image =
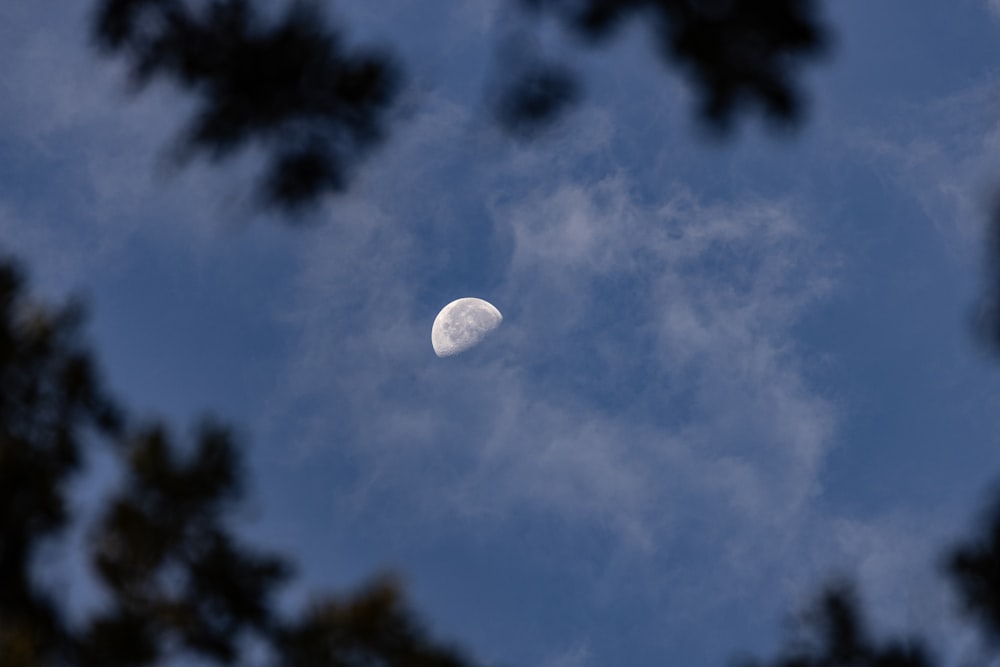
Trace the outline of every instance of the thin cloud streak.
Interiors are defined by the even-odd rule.
[[[525,186],[521,169],[540,158],[518,148],[494,171],[483,170],[452,198],[462,204],[420,198],[426,179],[450,179],[448,159],[431,166],[435,173],[368,173],[370,190],[381,195],[338,206],[333,215],[344,223],[319,229],[317,243],[303,256],[299,301],[282,315],[300,340],[274,404],[277,422],[309,405],[329,405],[328,418],[313,419],[298,439],[311,444],[288,455],[308,460],[330,447],[351,459],[357,474],[345,492],[332,489],[329,502],[358,515],[404,513],[415,541],[423,528],[486,535],[508,532],[525,519],[601,534],[607,558],[591,585],[634,567],[654,572],[678,542],[696,535],[694,548],[725,570],[718,576],[762,583],[762,565],[777,556],[790,568],[815,516],[821,464],[835,441],[839,410],[808,381],[808,361],[792,333],[797,321],[836,288],[836,276],[802,213],[788,200],[706,204],[681,184],[668,189],[659,203],[638,202],[628,176],[612,173],[587,182],[556,176]],[[460,224],[478,225],[500,239],[501,257],[485,258],[498,271],[488,293],[456,292],[437,298],[422,289],[438,262],[462,262],[460,246],[443,255],[436,239],[461,231]],[[457,296],[485,297],[505,312],[505,322],[486,345],[445,363],[430,352],[429,326],[442,302]],[[413,129],[413,144],[456,145],[452,132],[468,132],[468,124],[436,122],[431,113]],[[485,219],[464,218],[448,207],[486,199]],[[603,298],[613,284],[619,302]]]
[[[585,107],[533,148],[505,148],[473,113],[431,93],[391,146],[359,175],[358,194],[331,207],[331,221],[303,235],[297,293],[280,315],[293,346],[270,411],[251,432],[272,459],[294,459],[304,468],[332,449],[353,465],[319,498],[321,510],[391,523],[416,544],[446,536],[465,542],[518,533],[529,523],[541,558],[574,560],[570,567],[591,598],[616,609],[638,599],[681,616],[765,592],[778,608],[789,591],[809,591],[831,563],[856,569],[881,604],[872,616],[883,618],[915,604],[899,594],[932,565],[915,536],[944,535],[947,529],[896,517],[836,518],[822,509],[822,466],[837,441],[841,407],[810,380],[811,360],[794,327],[842,286],[803,201],[746,198],[728,203],[700,196],[675,179],[620,170],[612,148],[618,123],[601,108]],[[220,182],[200,175],[161,188],[149,173],[157,148],[174,128],[167,90],[121,109],[109,70],[99,86],[78,89],[90,65],[76,63],[45,36],[22,63],[55,85],[4,108],[39,145],[86,156],[87,224],[73,225],[69,237],[47,230],[29,238],[39,214],[8,205],[0,213],[1,231],[42,259],[59,256],[65,283],[122,254],[128,238],[168,238],[195,245],[231,231],[215,219]],[[879,158],[900,166],[895,172],[946,228],[962,228],[976,205],[968,178],[991,153],[991,133],[985,132],[980,154],[947,144],[920,151],[918,142],[903,138]],[[506,318],[492,343],[444,365],[430,350],[432,317],[451,297],[484,296],[499,305]],[[553,662],[601,662],[602,647],[554,637]],[[144,219],[151,207],[167,225]]]
[[[983,246],[984,232],[1000,173],[1000,118],[996,115],[1000,104],[1000,88],[995,80],[960,90],[920,110],[905,109],[899,122],[893,127],[872,128],[854,133],[848,140],[860,155],[874,162],[902,191],[914,199],[956,256],[964,260],[980,261],[977,249]]]

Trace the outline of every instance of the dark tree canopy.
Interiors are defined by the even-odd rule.
[[[996,648],[1000,649],[1000,487],[997,487],[992,505],[984,517],[979,534],[954,548],[947,558],[946,570],[957,592],[964,614],[977,624],[983,633]]]
[[[813,606],[805,611],[799,620],[801,636],[795,638],[779,657],[767,662],[745,661],[743,667],[931,667],[936,664],[927,650],[918,639],[894,640],[879,642],[874,639],[862,614],[853,589],[848,583],[830,584],[818,597]]]
[[[7,260],[0,261],[0,664],[4,667],[146,667],[189,655],[217,665],[246,664],[248,640],[265,650],[264,667],[460,667],[473,664],[457,650],[432,638],[406,603],[397,580],[382,576],[351,595],[319,596],[296,614],[279,613],[274,601],[293,572],[289,560],[244,544],[233,532],[232,515],[244,494],[238,442],[227,427],[207,419],[186,439],[179,440],[164,423],[135,423],[103,387],[81,332],[82,308],[73,304],[54,309],[31,300],[19,269]],[[800,632],[778,656],[768,661],[744,660],[745,667],[933,667],[939,663],[920,638],[879,640],[869,628],[850,585],[829,585],[800,620]],[[40,547],[60,537],[79,519],[67,500],[71,484],[86,470],[90,450],[99,447],[113,454],[121,464],[122,482],[104,500],[97,520],[87,528],[86,559],[108,600],[75,624],[67,621],[64,601],[32,576]],[[948,552],[945,569],[968,619],[977,624],[994,652],[1000,650],[1000,488],[977,533]]]
[[[113,593],[113,605],[93,619],[81,648],[87,664],[121,665],[148,664],[159,658],[167,646],[177,645],[223,663],[232,663],[239,654],[238,640],[243,631],[266,632],[275,620],[271,610],[274,588],[287,577],[290,568],[277,557],[258,554],[236,541],[225,526],[226,510],[238,499],[240,478],[236,449],[230,434],[221,426],[205,423],[195,437],[194,450],[184,457],[162,425],[141,428],[121,444],[127,459],[127,480],[123,488],[108,504],[91,536],[92,562],[103,584]]]
[[[826,587],[812,606],[798,618],[800,635],[794,637],[779,656],[769,661],[744,660],[741,667],[933,667],[940,664],[928,647],[926,641],[917,637],[881,642],[874,640],[852,586],[843,581]],[[953,547],[945,554],[944,569],[965,618],[976,625],[984,638],[988,654],[975,657],[971,664],[993,664],[1000,655],[1000,485],[994,490],[992,502],[974,535]]]
[[[160,77],[174,82],[197,98],[200,107],[182,135],[178,155],[183,160],[199,153],[217,161],[250,144],[264,147],[268,161],[259,191],[261,204],[292,214],[318,202],[322,195],[346,191],[360,162],[387,136],[391,109],[402,88],[403,68],[389,52],[348,50],[340,30],[321,14],[316,3],[295,2],[275,21],[266,21],[254,0],[97,0],[91,31],[101,51],[126,60],[137,85]],[[802,97],[796,77],[800,61],[821,51],[828,41],[814,0],[504,0],[532,17],[548,11],[561,18],[565,27],[595,43],[629,19],[648,23],[664,60],[682,69],[701,95],[700,115],[713,127],[725,128],[746,108],[760,107],[773,119],[783,122],[798,118]],[[518,136],[531,137],[580,99],[579,73],[564,64],[501,57],[493,104],[498,125]]]
[[[77,303],[57,309],[44,309],[26,299],[22,274],[10,263],[0,263],[0,665],[35,664],[36,656],[70,647],[62,616],[52,596],[33,585],[30,572],[41,541],[63,532],[72,517],[65,498],[67,483],[81,465],[82,453],[92,431],[110,437],[118,432],[121,422],[111,401],[99,387],[89,354],[78,340],[83,311]]]
[[[580,98],[580,85],[571,70],[558,64],[538,61],[506,67],[511,71],[504,72],[502,81],[498,83],[494,106],[496,119],[501,128],[518,138],[530,138],[546,128],[554,119]]]
[[[182,136],[179,154],[183,158],[202,151],[215,161],[251,144],[263,146],[269,158],[261,186],[261,202],[289,212],[316,200],[321,194],[346,190],[354,167],[382,140],[386,132],[387,113],[401,86],[401,72],[390,57],[382,53],[349,50],[314,4],[294,4],[276,22],[268,23],[250,0],[217,0],[195,3],[178,0],[100,0],[94,16],[93,33],[101,50],[126,58],[136,84],[141,85],[157,77],[167,78],[198,97],[201,105]]]
[[[288,560],[250,547],[236,537],[230,524],[243,492],[238,442],[226,427],[206,419],[187,442],[179,441],[163,423],[134,424],[102,387],[81,333],[82,311],[78,306],[48,308],[29,299],[22,275],[8,260],[0,261],[0,664],[4,667],[138,667],[161,664],[164,659],[194,655],[215,665],[244,664],[248,639],[265,649],[273,667],[361,667],[369,665],[420,667],[460,667],[473,664],[452,647],[432,639],[405,602],[401,587],[392,579],[382,577],[356,593],[344,597],[318,596],[310,606],[293,616],[278,614],[274,600],[293,570]],[[65,534],[68,527],[80,521],[67,502],[69,486],[86,468],[88,450],[101,446],[118,458],[123,474],[122,484],[103,501],[99,517],[87,530],[87,551],[73,556],[88,561],[108,600],[81,622],[68,623],[63,600],[37,582],[31,572],[42,545]]]
[[[727,127],[744,108],[759,106],[776,121],[793,121],[801,114],[802,98],[795,76],[800,61],[820,54],[829,44],[828,30],[820,20],[817,0],[520,0],[530,7],[555,12],[570,29],[592,41],[605,39],[627,20],[643,21],[652,32],[661,57],[687,74],[701,97],[700,113],[705,120],[721,128]]]
[[[283,667],[312,667],[324,665],[350,667],[366,667],[370,665],[417,667],[462,667],[469,663],[454,649],[432,643],[403,604],[398,582],[389,576],[376,581],[349,600],[342,601],[328,598],[312,605],[296,625],[283,628],[278,637]]]

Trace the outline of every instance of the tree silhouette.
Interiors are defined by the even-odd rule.
[[[819,21],[817,3],[813,0],[582,0],[520,0],[529,8],[556,14],[569,29],[593,42],[605,39],[628,20],[643,21],[652,32],[662,60],[677,66],[688,75],[701,97],[699,112],[706,121],[724,130],[744,108],[761,107],[774,121],[795,121],[802,111],[802,95],[795,81],[795,69],[803,59],[816,56],[828,46],[828,30]]]
[[[177,656],[195,655],[215,665],[245,664],[248,641],[266,648],[266,665],[286,667],[461,667],[474,664],[458,650],[431,637],[407,604],[398,580],[384,575],[349,596],[321,596],[294,615],[279,614],[274,599],[293,572],[290,561],[244,544],[233,532],[230,520],[244,493],[238,445],[229,428],[207,419],[195,429],[189,443],[180,442],[163,423],[135,424],[104,388],[82,335],[83,309],[75,302],[53,309],[30,299],[23,275],[9,259],[0,263],[0,666],[144,667]],[[869,628],[850,584],[840,582],[827,586],[799,620],[801,633],[770,661],[743,660],[743,667],[933,667],[938,663],[924,640],[914,637],[880,642]],[[68,623],[64,604],[32,576],[40,546],[62,535],[77,520],[66,498],[71,484],[85,470],[88,452],[99,446],[112,453],[122,465],[122,483],[106,500],[88,535],[85,555],[109,600],[79,623]],[[976,624],[995,651],[1000,648],[1000,487],[976,534],[949,550],[943,564],[968,620]]]
[[[915,637],[879,643],[874,640],[851,584],[841,581],[829,585],[819,594],[813,606],[800,616],[798,625],[803,636],[793,638],[779,656],[767,662],[746,659],[740,663],[742,667],[932,667],[938,664],[924,640]],[[992,652],[1000,651],[1000,485],[994,491],[992,501],[975,534],[961,543],[950,548],[943,559],[943,569],[955,592],[965,619],[977,625]]]
[[[385,135],[388,111],[400,87],[400,72],[390,57],[382,53],[350,51],[314,4],[295,4],[270,25],[249,0],[219,0],[201,3],[198,9],[183,0],[101,0],[94,16],[93,35],[102,51],[123,56],[129,64],[133,83],[139,87],[160,76],[197,95],[201,105],[182,136],[177,154],[182,163],[200,151],[216,161],[249,144],[260,144],[269,155],[260,190],[262,203],[291,213],[327,192],[343,192],[356,165]]]
[[[880,643],[872,638],[851,585],[845,582],[829,584],[818,597],[813,606],[805,611],[799,620],[802,637],[796,637],[780,656],[769,662],[743,661],[743,667],[932,667],[935,663],[921,641],[917,639],[896,640]]]
[[[8,262],[0,266],[0,665],[39,665],[48,652],[66,652],[70,643],[61,614],[49,595],[32,585],[31,566],[40,542],[63,531],[70,518],[65,498],[66,486],[81,464],[81,452],[90,430],[112,438],[122,426],[113,405],[97,385],[90,357],[79,341],[80,306],[71,305],[52,311],[26,301],[22,276]]]
[[[360,667],[370,665],[429,667],[460,667],[473,664],[455,649],[431,638],[406,603],[399,582],[383,576],[350,596],[321,598],[293,617],[278,615],[273,600],[293,569],[287,560],[246,546],[231,532],[231,515],[241,498],[243,477],[235,438],[226,427],[206,419],[187,443],[180,444],[161,423],[134,424],[102,387],[81,333],[82,309],[76,304],[50,309],[30,300],[22,274],[8,259],[0,262],[0,666],[137,667],[158,664],[165,658],[191,654],[221,665],[242,663],[250,638],[267,649],[269,664],[292,667]],[[89,528],[86,555],[109,600],[80,623],[68,624],[63,606],[31,576],[39,548],[79,520],[67,504],[68,487],[84,467],[90,448],[106,447],[120,461],[124,482],[104,503],[98,520]]]
[[[218,161],[249,145],[263,146],[268,159],[260,189],[260,204],[294,214],[318,202],[322,195],[346,191],[359,164],[387,136],[391,109],[402,89],[403,67],[388,52],[347,50],[341,33],[312,2],[295,2],[276,20],[267,21],[251,0],[97,0],[91,33],[102,52],[125,59],[137,87],[159,77],[172,81],[199,99],[198,110],[182,135],[176,153],[181,163],[200,153]],[[505,0],[529,17],[550,13],[559,17],[567,29],[596,44],[629,19],[645,21],[653,32],[663,60],[682,68],[701,95],[700,114],[713,128],[726,129],[741,111],[760,106],[774,121],[789,122],[800,117],[802,95],[795,77],[801,61],[822,51],[829,39],[812,0]],[[530,137],[581,97],[578,73],[564,65],[514,53],[498,64],[495,116],[500,126],[519,136]]]
[[[966,617],[975,622],[988,640],[1000,649],[1000,487],[996,488],[991,506],[983,517],[979,535],[956,547],[946,557],[945,568],[956,590]]]

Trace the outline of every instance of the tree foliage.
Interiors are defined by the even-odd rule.
[[[344,44],[343,31],[322,14],[316,3],[295,2],[279,18],[268,21],[253,0],[97,0],[91,33],[102,52],[125,60],[137,85],[159,78],[172,81],[199,99],[198,110],[181,137],[178,153],[182,161],[201,153],[216,161],[252,144],[263,147],[269,159],[260,185],[261,203],[290,214],[316,203],[323,195],[346,191],[356,168],[388,134],[391,110],[403,87],[403,63],[386,51],[348,49]],[[630,18],[649,25],[664,61],[680,67],[701,95],[700,115],[713,126],[724,129],[745,109],[759,107],[780,123],[800,116],[802,95],[796,76],[801,61],[822,51],[828,42],[828,32],[818,15],[817,0],[504,0],[530,17],[553,14],[570,30],[594,44]],[[534,135],[581,97],[580,73],[568,66],[512,54],[508,62],[499,62],[498,90],[494,92],[496,119],[501,127],[521,137]]]
[[[743,667],[931,667],[935,664],[926,648],[920,640],[912,638],[880,642],[872,637],[851,585],[844,581],[830,585],[820,594],[812,607],[805,611],[800,619],[802,636],[797,638],[776,658],[768,662],[746,661]]]
[[[82,309],[75,304],[49,309],[29,299],[22,275],[10,261],[0,262],[0,665],[11,667],[50,665],[126,667],[156,664],[165,658],[190,653],[220,665],[242,662],[248,638],[264,645],[270,664],[297,667],[389,665],[457,667],[471,663],[452,647],[433,640],[407,605],[397,581],[382,577],[349,597],[322,596],[291,618],[277,613],[274,601],[293,570],[286,559],[246,546],[232,531],[230,518],[243,493],[238,446],[229,429],[206,420],[184,444],[162,423],[134,424],[101,385],[81,335]],[[158,79],[170,80],[198,100],[196,111],[181,135],[176,154],[181,162],[201,156],[217,162],[249,146],[261,147],[267,158],[259,189],[260,203],[290,214],[350,187],[353,172],[389,134],[392,108],[404,86],[404,67],[390,52],[347,48],[343,34],[313,3],[297,2],[271,20],[250,0],[96,0],[90,33],[103,53],[125,60],[136,88]],[[629,21],[641,21],[653,36],[661,61],[684,72],[699,97],[698,115],[723,130],[748,110],[759,110],[780,123],[801,117],[803,94],[797,76],[802,62],[823,52],[830,40],[816,0],[506,0],[536,17],[549,15],[590,44],[602,43]],[[800,634],[771,661],[746,661],[752,667],[932,667],[937,659],[919,637],[881,641],[870,631],[852,587],[842,582],[826,588],[800,620]],[[75,517],[66,497],[93,447],[104,447],[119,459],[125,478],[89,531],[86,555],[109,600],[80,624],[70,624],[57,597],[36,582],[32,569],[42,545],[65,534]],[[580,72],[563,63],[501,61],[495,113],[501,128],[529,137],[581,98]],[[994,648],[1000,647],[1000,500],[974,538],[951,549],[944,567],[965,613]],[[979,320],[984,332],[1000,347],[1000,240],[995,222],[991,248],[990,294]]]
[[[77,302],[53,309],[30,299],[23,276],[11,261],[0,261],[0,666],[142,667],[189,654],[218,665],[245,664],[248,641],[265,648],[266,665],[289,667],[365,667],[372,664],[400,667],[461,667],[474,664],[456,649],[431,637],[408,606],[398,580],[384,575],[349,596],[318,596],[296,614],[279,614],[276,600],[293,569],[289,560],[246,544],[232,531],[232,516],[244,492],[238,444],[229,428],[208,419],[200,423],[188,441],[178,439],[164,423],[135,423],[104,388],[82,335],[83,311]],[[744,661],[744,667],[934,667],[939,661],[921,637],[881,640],[870,630],[851,585],[841,582],[827,587],[800,619],[800,631],[774,659]],[[65,602],[33,576],[41,547],[61,537],[79,520],[68,500],[72,484],[85,472],[89,455],[96,447],[112,453],[121,466],[122,482],[104,499],[99,515],[87,531],[86,551],[73,556],[88,561],[108,600],[79,621],[69,623]],[[1000,650],[1000,489],[976,533],[947,552],[943,566],[966,618],[980,628],[989,646]]]
[[[745,660],[741,667],[935,667],[942,663],[931,650],[926,639],[911,637],[880,642],[869,627],[853,587],[848,582],[840,581],[827,586],[799,619],[799,632],[776,657],[768,661]],[[997,487],[989,510],[984,516],[974,535],[949,549],[943,560],[943,568],[965,618],[979,628],[993,659],[1000,657],[1000,487]],[[984,664],[995,664],[988,656]]]
[[[819,18],[817,1],[810,0],[520,0],[529,7],[553,13],[571,30],[593,42],[604,40],[628,20],[640,21],[648,27],[663,60],[680,68],[693,83],[701,98],[699,112],[706,121],[720,127],[728,126],[745,108],[760,107],[776,121],[793,121],[802,111],[802,95],[795,77],[800,61],[821,54],[829,42],[828,30]]]
[[[1000,648],[1000,487],[997,487],[989,512],[984,515],[979,533],[955,548],[947,556],[945,564],[947,572],[958,594],[962,609],[967,618],[976,623],[985,636],[996,648]]]
[[[343,191],[356,164],[384,138],[388,112],[401,86],[401,74],[393,59],[384,53],[350,50],[314,4],[294,4],[272,23],[248,0],[216,0],[196,4],[179,0],[101,0],[94,15],[93,34],[102,51],[124,57],[130,68],[133,83],[140,87],[155,78],[166,78],[198,97],[200,106],[181,137],[178,154],[182,161],[200,152],[217,161],[250,144],[262,146],[269,157],[260,188],[261,203],[290,212],[326,193]]]
[[[30,299],[22,275],[9,260],[0,262],[0,666],[137,667],[158,664],[168,658],[193,654],[220,666],[244,662],[248,641],[264,647],[273,666],[360,667],[374,664],[422,667],[460,667],[473,664],[452,647],[433,639],[407,604],[399,583],[384,575],[350,596],[319,596],[296,616],[279,615],[274,601],[293,571],[288,559],[250,547],[235,535],[230,523],[244,491],[238,444],[228,428],[206,419],[187,442],[178,440],[164,423],[134,423],[100,383],[92,357],[81,336],[82,309],[76,304],[50,309]],[[112,453],[121,466],[122,484],[104,500],[98,518],[88,529],[87,551],[72,556],[87,561],[108,599],[82,621],[68,622],[64,600],[39,584],[32,573],[41,547],[62,536],[78,520],[67,498],[72,484],[86,468],[88,453],[99,446]]]

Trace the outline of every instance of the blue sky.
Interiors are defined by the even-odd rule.
[[[830,573],[857,578],[877,628],[929,632],[950,656],[972,650],[973,637],[957,629],[936,560],[948,541],[967,533],[989,484],[1000,473],[998,364],[972,339],[968,323],[982,285],[982,227],[993,187],[1000,183],[1000,6],[988,0],[840,2],[825,7],[836,38],[829,58],[803,72],[811,107],[802,128],[787,136],[750,117],[727,142],[712,141],[699,131],[687,82],[655,61],[641,26],[631,26],[602,50],[584,50],[551,25],[531,33],[538,49],[584,67],[586,102],[536,142],[518,145],[491,126],[484,99],[498,33],[511,27],[494,2],[388,0],[377,7],[339,7],[353,40],[395,45],[410,68],[405,110],[386,145],[366,163],[351,193],[326,201],[315,225],[286,229],[244,204],[259,155],[166,174],[164,154],[191,104],[165,85],[128,99],[120,67],[99,60],[86,44],[84,6],[54,14],[45,6],[6,2],[0,13],[0,247],[23,258],[41,295],[87,295],[91,336],[112,387],[143,415],[163,414],[181,429],[207,410],[236,424],[245,438],[255,500],[245,514],[247,535],[297,557],[302,578],[293,595],[353,586],[383,567],[400,571],[431,627],[488,664],[582,667],[612,664],[720,665],[742,650],[767,655],[777,644],[784,621]],[[430,325],[441,306],[464,295],[488,299],[504,313],[504,323],[486,343],[460,356],[439,360],[430,346]],[[99,603],[99,595],[75,578],[68,583],[81,606]]]

